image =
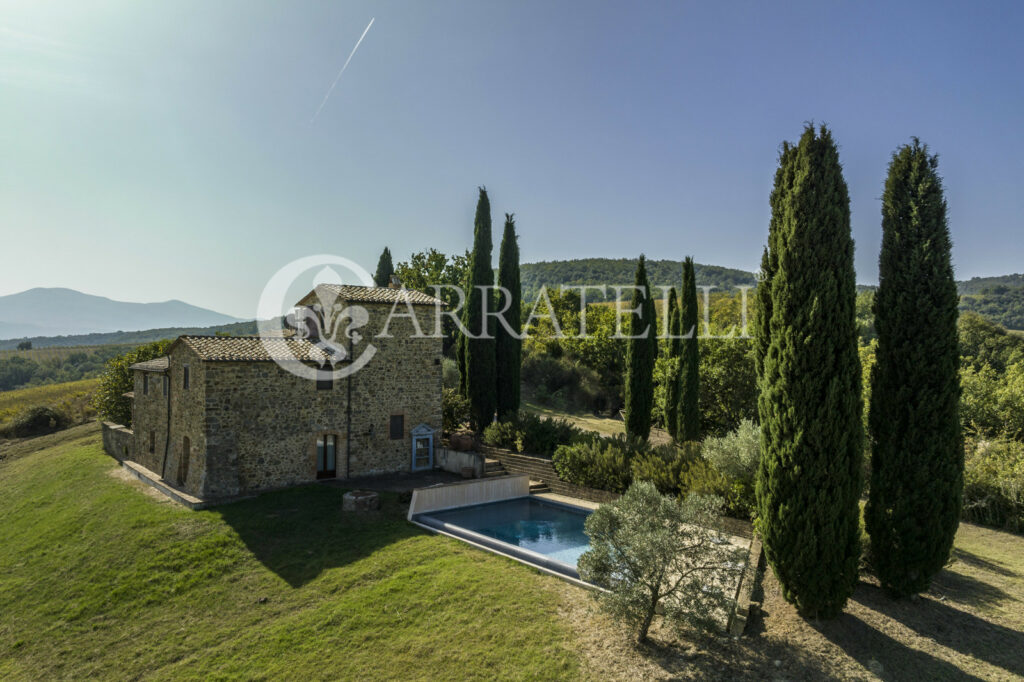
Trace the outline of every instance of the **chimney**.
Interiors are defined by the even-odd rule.
[[[390,281],[387,288],[396,289],[401,289],[402,285],[400,279],[395,273],[390,276]]]

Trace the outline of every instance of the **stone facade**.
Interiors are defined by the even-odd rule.
[[[134,452],[135,440],[133,431],[125,426],[109,422],[102,422],[102,437],[104,450],[120,461],[134,459]]]
[[[413,445],[410,430],[423,423],[441,434],[442,340],[438,337],[418,337],[407,310],[413,309],[424,335],[432,334],[436,317],[433,305],[398,306],[392,318],[392,303],[358,302],[370,315],[352,354],[356,358],[373,346],[373,355],[363,367],[329,385],[292,374],[269,357],[238,358],[237,348],[255,346],[238,338],[182,337],[169,348],[165,369],[148,362],[136,366],[134,393],[134,459],[165,481],[199,498],[217,498],[317,481],[317,439],[324,436],[336,437],[336,477],[343,478],[410,471],[413,467]],[[185,367],[189,372],[189,388],[184,387]]]

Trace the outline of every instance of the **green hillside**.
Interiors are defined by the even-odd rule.
[[[960,301],[960,310],[965,311],[973,311],[1009,329],[1024,330],[1024,286],[1010,286],[1006,284],[995,284],[967,294],[962,293]],[[1023,277],[1017,274],[1009,277]],[[996,279],[1010,279],[1008,278],[992,278]]]
[[[315,484],[197,513],[169,502],[134,480],[125,480],[116,462],[102,452],[95,426],[38,439],[48,446],[0,460],[0,679],[197,679],[561,679],[578,677],[578,654],[571,648],[569,628],[558,617],[557,579],[442,536],[426,534],[404,520],[404,510],[393,495],[385,497],[381,513],[363,516],[341,512],[342,489]]]
[[[33,348],[39,348],[59,346],[92,346],[116,344],[134,346],[188,334],[213,335],[217,333],[223,333],[235,335],[249,335],[258,333],[256,322],[251,321],[204,327],[179,327],[163,328],[135,331],[122,331],[62,336],[42,336],[0,340],[0,350],[16,349],[19,343],[30,341]]]
[[[966,294],[974,294],[983,293],[984,290],[998,287],[1015,288],[1024,287],[1024,274],[1009,274],[1009,275],[990,277],[976,277],[966,280],[958,282],[958,290],[961,295]]]
[[[563,285],[590,285],[625,286],[633,284],[637,260],[633,259],[586,258],[582,259],[529,263],[521,265],[521,277],[524,301],[534,301],[541,286],[556,287]],[[713,286],[720,290],[733,288],[739,285],[756,285],[756,279],[753,273],[719,266],[697,264],[695,268],[697,286]],[[647,270],[652,286],[681,286],[682,272],[682,261],[668,260],[647,260]],[[607,300],[596,291],[588,291],[587,298],[592,301]],[[609,290],[609,297],[613,295]]]

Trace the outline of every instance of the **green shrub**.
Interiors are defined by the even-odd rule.
[[[682,459],[676,456],[664,457],[654,453],[649,453],[636,458],[631,465],[631,474],[634,481],[646,481],[654,484],[660,494],[677,495],[680,488],[680,483],[683,471],[683,464]]]
[[[582,431],[564,419],[552,419],[544,418],[528,413],[520,413],[518,422],[517,449],[521,452],[551,456],[559,446],[576,442],[582,437]]]
[[[553,455],[553,466],[561,479],[572,484],[619,493],[624,493],[632,481],[631,462],[635,449],[624,437],[595,439],[558,447]]]
[[[65,413],[47,406],[36,406],[20,412],[5,429],[5,435],[16,438],[37,436],[52,433],[66,428],[70,425],[71,421]]]
[[[452,433],[462,427],[462,425],[468,421],[469,415],[469,404],[467,399],[461,394],[457,388],[443,388],[442,393],[442,413],[443,431],[447,433]]]
[[[1024,443],[1010,440],[968,442],[966,447],[965,472],[962,513],[962,519],[1017,532],[1024,530]]]
[[[459,389],[461,379],[457,360],[446,357],[442,361],[442,383],[444,388],[455,389]]]
[[[736,430],[722,437],[705,439],[702,448],[702,456],[724,479],[724,485],[719,482],[715,484],[720,488],[714,492],[726,500],[728,514],[748,517],[755,507],[755,492],[754,483],[760,458],[760,428],[750,420],[743,419]],[[694,472],[694,476],[701,476],[704,481],[703,485],[709,485],[716,477],[702,472]]]
[[[515,449],[518,434],[516,422],[511,421],[505,421],[503,422],[494,422],[485,428],[483,434],[483,440],[485,444],[494,447],[510,449]]]
[[[575,443],[584,438],[582,430],[563,419],[550,419],[526,412],[520,412],[514,420],[493,423],[484,429],[483,441],[490,446],[512,449],[518,452],[551,457],[559,446]]]

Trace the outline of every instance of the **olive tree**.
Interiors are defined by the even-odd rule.
[[[618,501],[600,506],[584,523],[592,547],[580,557],[578,567],[581,578],[606,589],[596,595],[605,612],[635,631],[638,644],[645,642],[656,611],[660,609],[666,622],[678,628],[689,625],[701,629],[711,629],[721,622],[731,601],[724,588],[742,567],[743,553],[734,547],[716,527],[722,502],[718,498],[691,495],[681,502],[660,494],[652,482],[640,481],[634,483]]]

